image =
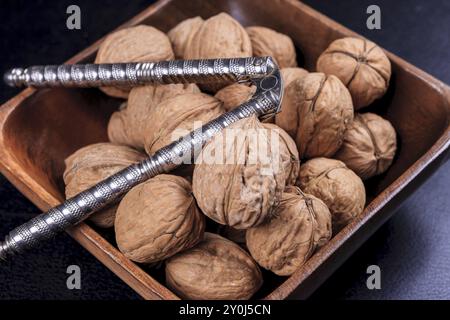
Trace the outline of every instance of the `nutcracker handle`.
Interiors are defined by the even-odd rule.
[[[197,60],[176,60],[157,62],[122,63],[106,64],[86,64],[34,66],[25,69],[15,68],[4,74],[4,81],[10,86],[15,87],[28,86],[37,87],[85,87],[118,86],[129,87],[148,84],[198,83],[230,83],[264,77],[272,72],[273,65],[271,57],[250,57],[244,58],[207,59]]]
[[[170,171],[188,159],[193,159],[201,149],[203,145],[215,135],[233,123],[241,119],[255,115],[259,117],[264,117],[271,115],[279,110],[281,103],[283,88],[282,80],[278,69],[269,57],[267,69],[271,71],[263,77],[259,77],[259,74],[252,80],[257,89],[252,99],[233,110],[222,115],[178,140],[158,150],[155,154],[140,162],[128,167],[58,205],[48,211],[37,216],[26,223],[13,230],[5,237],[5,241],[0,243],[0,260],[5,260],[9,257],[35,247],[66,229],[79,223],[110,203],[120,199],[122,195],[138,184],[161,173]]]

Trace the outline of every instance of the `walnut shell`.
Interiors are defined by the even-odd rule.
[[[308,260],[316,250],[324,245],[330,240],[332,235],[331,218],[330,212],[326,205],[319,199],[311,195],[305,194],[297,187],[288,187],[282,197],[279,205],[274,216],[269,220],[259,226],[248,229],[246,235],[246,244],[252,256],[260,266],[273,272],[278,275],[283,276],[291,275]]]
[[[302,68],[284,68],[280,70],[280,71],[283,82],[284,88],[287,88],[294,80],[303,78],[304,77],[308,74],[308,71]]]
[[[304,192],[315,196],[323,201],[328,207],[332,215],[333,232],[337,232],[363,211],[366,199],[365,189],[362,180],[351,170],[346,167],[344,163],[338,160],[323,158],[316,158],[310,160],[303,164],[300,170],[299,178],[298,182],[300,187]]]
[[[153,121],[148,119],[151,110],[157,105],[163,101],[181,94],[188,93],[199,93],[200,91],[195,84],[170,84],[168,85],[147,86],[135,87],[130,91],[128,99],[127,106],[113,113],[108,124],[108,136],[110,141],[116,143],[131,146],[138,149],[144,149],[144,138],[145,128],[148,121]]]
[[[296,141],[300,156],[300,158],[311,158],[319,156],[331,156],[338,150],[342,143],[345,131],[353,119],[353,109],[351,97],[347,89],[338,78],[332,75],[328,76],[322,73],[311,73],[302,78],[295,80],[286,88],[282,104],[281,112],[276,115],[275,123],[289,133]]]
[[[279,139],[280,143],[280,153],[282,164],[281,162],[282,171],[285,175],[286,186],[294,185],[297,179],[299,171],[300,165],[299,154],[294,140],[282,129],[274,124],[268,123],[264,123],[263,126],[271,131],[271,134],[274,134],[273,138]],[[276,146],[272,144],[274,147]]]
[[[295,67],[297,66],[295,46],[291,38],[284,34],[275,31],[269,28],[258,26],[252,26],[245,29],[249,35],[252,47],[253,55],[261,57],[264,56],[272,56],[280,68]]]
[[[356,114],[353,122],[347,130],[344,137],[344,141],[341,147],[336,154],[335,158],[341,160],[363,180],[382,173],[386,171],[391,164],[394,158],[397,146],[395,130],[389,121],[373,113],[366,113],[364,114]]]
[[[171,60],[175,58],[169,39],[164,33],[153,27],[144,25],[138,25],[138,26],[127,28],[114,32],[107,36],[100,46],[94,63],[109,63],[132,62],[141,62]],[[130,88],[118,87],[101,87],[100,89],[110,96],[123,98],[127,98]]]
[[[125,168],[130,165],[145,159],[145,155],[131,148],[110,143],[98,143],[83,147],[65,159],[66,168],[63,175],[63,179],[66,185],[65,192],[67,198],[72,197]],[[97,226],[105,228],[113,226],[117,207],[117,204],[112,204],[98,212],[94,213],[89,219]]]
[[[176,59],[182,59],[185,55],[186,46],[200,28],[204,21],[200,16],[195,17],[184,20],[177,25],[168,32],[168,36],[172,44],[173,49]]]
[[[203,125],[216,118],[224,112],[222,104],[218,99],[203,93],[188,93],[179,95],[163,101],[150,110],[146,127],[144,130],[144,143],[146,152],[151,155],[158,150],[163,147],[194,130],[198,125]]]
[[[224,109],[228,112],[232,110],[251,99],[254,94],[255,94],[256,90],[256,86],[248,86],[244,84],[235,83],[225,87],[218,91],[215,95],[215,97],[223,102]]]
[[[226,13],[221,13],[206,20],[188,42],[185,49],[184,59],[202,59],[225,58],[230,58],[247,57],[252,56],[252,51],[250,39],[247,33],[240,23]],[[204,90],[210,92],[217,92],[227,84],[214,83],[216,84],[202,84],[200,87]]]
[[[115,223],[115,231],[117,244],[121,252],[131,260],[142,263],[151,263],[165,259],[181,251],[192,247],[202,239],[205,226],[204,217],[198,209],[193,198],[190,183],[182,177],[171,175],[161,174],[142,183],[131,189],[120,202],[117,212]]]
[[[230,226],[237,229],[246,229],[259,224],[271,215],[277,204],[285,185],[286,174],[283,170],[280,148],[272,148],[269,130],[265,129],[256,117],[251,117],[240,120],[214,136],[212,140],[205,146],[196,161],[193,179],[193,189],[195,198],[202,212],[218,223]]]
[[[186,59],[197,59],[220,58],[245,57],[252,56],[252,49],[250,39],[247,33],[240,23],[226,13],[221,13],[206,20],[192,38],[187,44],[184,57]]]
[[[223,300],[249,299],[261,286],[263,281],[259,268],[252,258],[241,248],[236,244],[218,235],[210,233],[205,233],[204,238],[198,245],[191,249],[178,254],[166,261],[166,282],[168,286],[182,298],[200,300],[200,299]]]
[[[348,88],[352,96],[355,110],[367,106],[377,99],[384,95],[388,88],[391,75],[391,65],[389,60],[381,48],[374,43],[365,39],[348,37],[336,40],[322,53],[317,62],[317,71],[332,74],[338,77]]]

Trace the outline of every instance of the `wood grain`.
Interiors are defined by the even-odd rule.
[[[284,299],[294,292],[306,298],[314,290],[335,270],[383,223],[394,213],[396,208],[433,172],[448,155],[450,140],[450,91],[449,87],[387,51],[393,67],[393,75],[390,88],[385,97],[367,109],[388,118],[393,124],[398,134],[399,150],[392,166],[387,173],[366,182],[369,202],[363,214],[345,228],[317,253],[300,269],[289,278],[276,277],[266,272],[266,283],[255,298]],[[120,104],[120,100],[108,97],[95,89],[48,89],[42,90],[26,89],[0,107],[0,171],[28,198],[42,210],[46,210],[64,200],[62,177],[65,157],[84,145],[106,140],[106,127],[109,116]],[[199,15],[205,19],[222,11],[228,12],[246,26],[261,25],[273,28],[290,36],[297,47],[299,65],[314,71],[316,59],[332,40],[345,36],[358,36],[351,31],[296,0],[212,0],[207,2],[199,0],[164,0],[153,5],[120,27],[126,27],[142,23],[150,24],[166,32],[183,19]],[[177,296],[164,287],[162,275],[144,271],[142,267],[128,260],[97,230],[83,223],[69,230],[69,234],[144,298],[149,299],[177,299]],[[72,63],[92,61],[102,38],[67,62]]]

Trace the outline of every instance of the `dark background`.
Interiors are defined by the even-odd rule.
[[[409,199],[391,220],[381,228],[313,295],[313,299],[450,299],[450,237],[449,200],[450,163],[448,162]],[[153,2],[149,0],[120,1],[116,0],[88,1],[82,0],[42,1],[0,0],[0,73],[11,67],[38,64],[53,64],[63,62],[120,24],[128,20]],[[445,0],[399,1],[388,1],[343,0],[339,1],[307,0],[306,3],[444,81],[450,84],[450,1]],[[139,299],[138,295],[66,234],[36,250],[0,266],[0,299]],[[0,233],[2,237],[11,229],[37,214],[39,210],[20,194],[4,177],[0,175]],[[80,5],[82,13],[82,30],[69,31],[66,27],[66,8],[72,4]],[[380,5],[382,14],[382,30],[371,31],[366,28],[366,8],[371,4]],[[82,290],[71,291],[66,288],[66,268],[73,264],[80,265],[82,273]],[[367,267],[373,264],[380,266],[382,274],[382,290],[371,290],[366,287]],[[19,91],[0,84],[0,102],[4,102]]]

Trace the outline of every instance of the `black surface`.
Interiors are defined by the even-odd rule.
[[[450,299],[450,225],[449,212],[450,200],[448,186],[450,179],[450,164],[448,162],[409,199],[393,218],[389,221],[373,236],[313,295],[313,299]],[[114,0],[90,1],[86,0],[38,1],[2,0],[0,4],[0,73],[11,67],[62,62],[75,54],[115,27],[124,22],[149,5],[152,1],[122,1]],[[401,1],[365,1],[357,0],[337,1],[309,0],[305,2],[322,12],[367,37],[447,83],[450,83],[450,2],[445,0]],[[68,236],[64,234],[56,240],[33,252],[0,266],[0,299],[139,299],[138,295]],[[0,236],[40,212],[0,175]],[[80,5],[82,12],[82,30],[70,31],[66,29],[66,7],[72,4]],[[366,28],[366,7],[371,4],[378,4],[382,11],[382,30],[371,31]],[[80,265],[82,275],[82,289],[70,291],[66,287],[66,268],[72,264]],[[382,289],[370,291],[366,286],[366,268],[373,264],[379,265],[382,273]],[[19,91],[0,85],[0,101],[5,101]]]

